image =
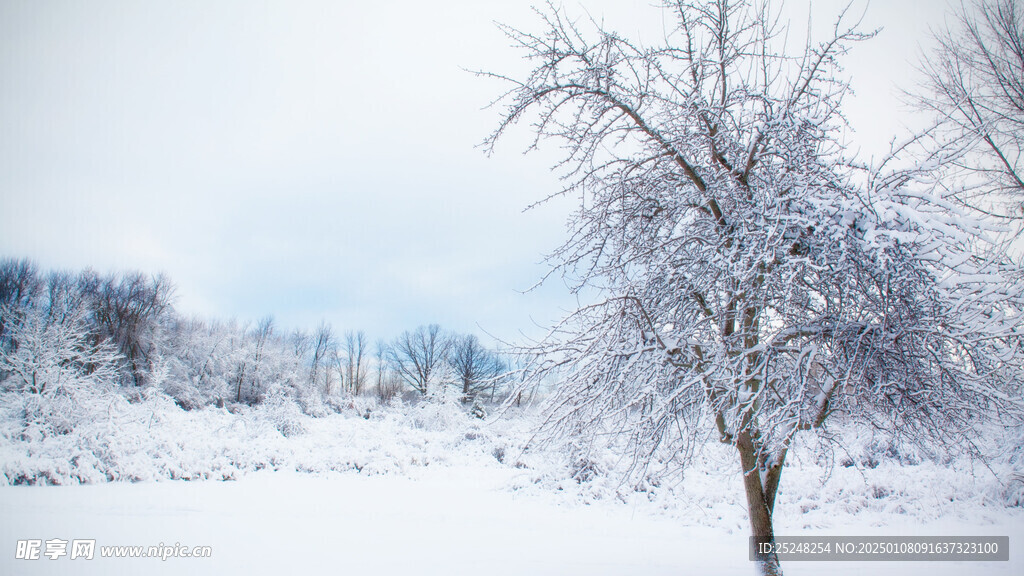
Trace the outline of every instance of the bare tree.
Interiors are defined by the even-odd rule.
[[[5,259],[0,262],[0,308],[3,312],[0,316],[0,347],[11,345],[11,340],[6,328],[7,324],[15,317],[24,313],[41,292],[42,284],[37,268],[34,263],[26,259],[19,260]]]
[[[331,371],[330,360],[336,353],[337,347],[330,324],[322,321],[313,336],[311,346],[312,356],[310,363],[309,381],[311,389],[321,389],[325,396],[330,396],[333,392],[334,377]]]
[[[1001,218],[1020,221],[1024,218],[1024,77],[1024,9],[1018,0],[972,1],[957,11],[953,28],[936,34],[937,47],[921,64],[927,80],[924,93],[916,98],[921,107],[934,113],[939,122],[938,134],[943,144],[957,146],[961,152],[960,156],[946,165],[953,174],[949,180],[960,186],[967,185],[966,199],[971,206]]]
[[[375,347],[375,359],[377,371],[376,382],[377,389],[380,390],[385,378],[385,373],[387,369],[388,355],[388,344],[383,340],[377,339]]]
[[[54,271],[47,274],[45,280],[45,294],[41,297],[39,302],[33,302],[31,306],[37,306],[44,310],[48,321],[55,323],[63,323],[67,317],[78,316],[85,320],[88,316],[87,312],[89,293],[82,286],[82,276],[76,276],[70,272],[60,271]],[[100,340],[99,332],[104,328],[93,323],[89,328],[90,336],[95,340]]]
[[[348,331],[345,335],[345,350],[344,363],[345,385],[350,393],[357,396],[361,394],[365,386],[366,378],[366,366],[365,361],[367,342],[365,333],[361,331],[356,332]]]
[[[493,392],[501,375],[508,370],[498,356],[480,344],[479,339],[473,335],[464,335],[453,338],[449,355],[449,362],[453,370],[456,382],[461,387],[461,398],[463,402],[471,402],[480,394],[487,391]]]
[[[128,376],[134,385],[141,386],[146,383],[158,351],[159,324],[171,307],[174,285],[164,276],[147,277],[140,273],[131,273],[119,276],[113,275],[101,278],[88,271],[79,276],[79,287],[91,308],[91,322],[97,327],[96,336],[112,343],[123,358]]]
[[[303,359],[309,352],[311,344],[309,335],[304,330],[296,329],[291,334],[289,339],[291,346],[291,354],[297,359]]]
[[[382,340],[377,340],[375,351],[376,373],[376,388],[378,400],[381,404],[385,405],[391,402],[400,392],[403,385],[401,379],[390,366],[390,348],[388,344]]]
[[[786,29],[763,2],[666,2],[677,24],[662,46],[642,46],[591,22],[578,23],[550,5],[540,13],[546,29],[539,33],[505,30],[535,67],[525,78],[503,78],[511,83],[502,122],[488,141],[491,146],[514,124],[529,119],[539,142],[550,138],[562,144],[567,194],[578,194],[581,204],[570,223],[570,239],[550,257],[555,270],[570,279],[587,301],[532,350],[538,357],[528,369],[534,384],[553,374],[560,380],[549,401],[543,428],[549,438],[623,438],[632,449],[639,472],[658,448],[683,455],[700,430],[711,430],[736,449],[754,541],[772,542],[775,498],[789,447],[797,432],[820,429],[832,415],[866,420],[911,440],[959,443],[979,418],[1001,414],[1019,417],[1024,348],[1021,344],[1024,301],[1019,270],[982,252],[984,228],[966,224],[925,169],[941,157],[897,170],[889,159],[867,168],[844,156],[842,98],[850,87],[838,75],[838,60],[852,44],[870,37],[840,15],[830,37],[795,54],[785,52]],[[766,574],[782,573],[776,555],[757,554],[759,568]]]
[[[437,391],[438,387],[445,383],[438,381],[443,373],[451,340],[436,323],[428,326],[420,326],[414,332],[404,331],[388,348],[389,364],[408,386],[425,396]]]

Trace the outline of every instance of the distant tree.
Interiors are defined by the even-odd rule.
[[[389,353],[388,345],[383,339],[377,339],[375,346],[376,382],[376,385],[379,391],[385,378],[385,374],[387,370],[387,365]]]
[[[65,317],[82,315],[83,321],[89,321],[88,311],[89,305],[89,293],[83,290],[80,277],[69,272],[55,271],[47,274],[45,278],[45,295],[35,306],[42,307],[50,322],[62,322]],[[101,327],[94,324],[90,327],[91,334],[97,334]]]
[[[312,389],[320,389],[325,396],[330,396],[334,391],[334,376],[331,370],[330,358],[336,357],[337,347],[330,324],[322,321],[313,336],[311,343],[312,356],[310,363],[309,381]]]
[[[174,286],[165,276],[147,277],[139,273],[130,273],[118,276],[113,275],[102,278],[88,271],[79,276],[78,284],[90,309],[90,322],[96,326],[96,336],[113,344],[122,357],[129,380],[135,386],[143,386],[153,367],[158,351],[160,323],[171,309]]]
[[[935,446],[960,445],[980,421],[1003,417],[1019,423],[1024,363],[1024,289],[1019,270],[987,250],[985,225],[961,217],[929,171],[942,157],[897,169],[890,158],[870,167],[847,156],[842,101],[850,86],[839,76],[838,61],[853,43],[871,37],[839,17],[831,36],[794,54],[786,48],[787,29],[765,3],[750,1],[679,1],[664,4],[676,24],[662,46],[636,43],[593,22],[580,24],[549,4],[541,33],[505,29],[535,67],[529,74],[509,80],[505,112],[491,145],[517,121],[531,120],[538,142],[554,140],[562,147],[567,190],[581,201],[570,223],[569,240],[553,254],[552,264],[581,290],[582,305],[533,350],[538,357],[529,370],[533,385],[552,375],[559,382],[548,401],[543,428],[549,438],[570,437],[579,445],[614,436],[631,448],[638,470],[660,449],[678,456],[705,429],[736,449],[752,534],[758,543],[774,540],[773,511],[788,450],[798,432],[820,430],[833,415],[865,421],[910,440]],[[775,554],[757,554],[758,567],[765,575],[782,573]]]
[[[390,366],[390,350],[388,344],[382,340],[378,340],[375,349],[376,377],[375,387],[380,404],[385,405],[389,403],[400,393],[403,386],[402,380]]]
[[[344,365],[345,385],[349,393],[357,396],[361,394],[366,384],[366,352],[367,342],[365,333],[361,331],[355,332],[347,331],[345,335]]]
[[[233,368],[228,380],[231,390],[230,397],[222,398],[219,405],[229,401],[242,402],[242,391],[250,374],[252,355],[249,322],[243,322],[240,327],[234,319],[229,324],[230,335],[227,349],[228,363]]]
[[[4,311],[0,315],[0,347],[10,346],[12,342],[6,328],[7,324],[15,317],[23,314],[40,294],[42,287],[42,283],[36,265],[28,259],[5,259],[0,262],[0,311]]]
[[[304,359],[309,352],[311,345],[311,341],[309,336],[304,330],[296,329],[290,335],[289,340],[292,356],[298,359]]]
[[[264,391],[264,380],[267,369],[267,354],[274,331],[273,317],[268,316],[261,320],[247,336],[251,347],[251,359],[243,359],[236,383],[236,402],[244,402],[251,405],[259,402]],[[248,366],[248,375],[245,371]]]
[[[1024,8],[1018,0],[973,0],[960,6],[952,27],[936,34],[937,47],[921,62],[927,81],[923,91],[915,96],[919,105],[934,114],[939,121],[937,133],[943,145],[957,147],[961,153],[955,160],[946,163],[946,181],[953,186],[967,187],[957,194],[971,206],[997,217],[1020,224],[1024,218],[1024,95]]]
[[[227,374],[232,363],[230,350],[236,343],[232,329],[218,322],[206,322],[198,318],[176,318],[169,322],[167,350],[164,359],[168,368],[168,374],[163,383],[163,390],[173,398],[178,405],[187,410],[197,409],[210,404],[221,404],[231,396]]]
[[[388,359],[391,367],[407,385],[425,396],[437,391],[445,383],[441,381],[445,371],[448,352],[451,345],[451,340],[436,323],[428,326],[420,326],[414,332],[404,331],[388,348]]]
[[[463,402],[473,402],[479,394],[488,391],[493,392],[501,375],[508,370],[498,356],[483,346],[475,335],[453,336],[449,354],[449,363],[452,369],[456,383],[461,388],[461,398]]]

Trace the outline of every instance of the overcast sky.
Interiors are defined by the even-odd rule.
[[[526,66],[493,24],[494,20],[538,30],[528,0],[349,2],[0,0],[0,257],[32,257],[42,268],[163,271],[177,284],[177,309],[214,318],[252,320],[271,314],[286,328],[312,328],[324,318],[338,330],[363,329],[376,339],[433,321],[459,331],[491,333],[506,340],[556,319],[571,301],[557,280],[532,294],[521,295],[545,273],[541,258],[563,240],[567,203],[524,212],[526,206],[560,187],[549,168],[552,156],[520,154],[529,135],[524,126],[489,159],[476,146],[495,126],[499,111],[482,109],[503,87],[464,70],[523,71]],[[907,84],[929,28],[944,25],[946,1],[894,0],[867,6],[866,26],[885,28],[877,38],[856,48],[845,66],[857,92],[847,111],[867,149],[881,147],[904,120],[895,83]],[[611,28],[656,36],[662,16],[645,1],[564,2],[576,14],[584,8]],[[814,2],[814,22],[826,24],[845,2]],[[801,0],[787,6],[805,29],[807,2]]]

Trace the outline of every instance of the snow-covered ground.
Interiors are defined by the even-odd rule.
[[[290,472],[259,472],[235,482],[173,482],[54,487],[11,487],[0,490],[0,509],[4,518],[0,538],[10,548],[0,561],[0,572],[7,574],[402,574],[475,575],[580,574],[751,574],[753,565],[746,559],[746,536],[743,531],[693,524],[656,514],[648,508],[611,501],[582,505],[536,494],[518,494],[507,490],[509,470],[438,466],[414,478],[337,473],[313,475]],[[939,563],[787,563],[787,574],[860,574],[866,567],[876,574],[1020,574],[1024,564],[1024,528],[1019,514],[1004,514],[991,525],[941,521],[921,525],[900,519],[881,529],[854,517],[837,517],[830,534],[994,534],[1011,536],[1011,562],[985,564]],[[96,539],[98,545],[212,545],[211,558],[113,558],[67,559],[15,560],[14,541],[27,538]],[[742,520],[739,509],[730,521]]]
[[[292,473],[261,473],[234,483],[161,483],[75,487],[8,489],[1,494],[6,521],[1,533],[5,542],[30,536],[97,538],[97,545],[172,543],[213,546],[212,558],[122,559],[13,561],[13,549],[1,565],[4,573],[46,574],[59,572],[54,568],[82,568],[82,574],[139,573],[295,574],[302,573],[403,574],[678,574],[680,566],[699,568],[698,573],[743,572],[746,560],[730,549],[742,550],[744,538],[706,529],[691,529],[666,519],[634,514],[624,506],[560,507],[542,499],[517,496],[501,489],[502,475],[463,468],[438,468],[418,479],[338,473],[321,477]]]
[[[360,408],[316,418],[281,410],[236,415],[220,410],[185,412],[163,405],[149,406],[150,418],[126,417],[102,436],[85,427],[77,437],[1,445],[7,478],[17,478],[16,470],[46,471],[55,479],[79,478],[97,482],[85,485],[0,487],[0,574],[306,574],[331,573],[480,575],[523,574],[751,574],[754,566],[747,559],[747,524],[736,464],[727,446],[708,445],[688,471],[637,491],[600,472],[582,483],[571,477],[573,460],[555,451],[523,450],[530,440],[528,416],[484,424],[453,406],[419,405],[366,413]],[[947,574],[1024,574],[1024,509],[1006,504],[1017,488],[998,483],[987,470],[970,471],[960,461],[941,464],[918,460],[910,450],[885,448],[867,438],[825,458],[811,445],[796,447],[784,476],[776,516],[777,533],[785,535],[1009,535],[1009,563],[784,563],[786,574]],[[16,560],[17,540],[96,539],[95,559]],[[159,546],[212,546],[210,558],[100,558],[102,546]],[[614,471],[617,465],[614,450],[592,454],[594,470]],[[69,449],[100,453],[96,461],[68,459]],[[132,482],[104,480],[113,470]]]

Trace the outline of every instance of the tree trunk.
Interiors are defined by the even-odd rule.
[[[745,430],[737,435],[736,446],[740,457],[749,516],[755,548],[755,560],[758,564],[759,573],[766,576],[781,576],[782,572],[777,555],[773,552],[769,554],[761,554],[759,544],[764,543],[774,543],[774,535],[772,523],[772,512],[769,502],[774,502],[774,493],[777,488],[777,481],[771,482],[771,496],[768,495],[762,482],[755,445],[749,431]]]

